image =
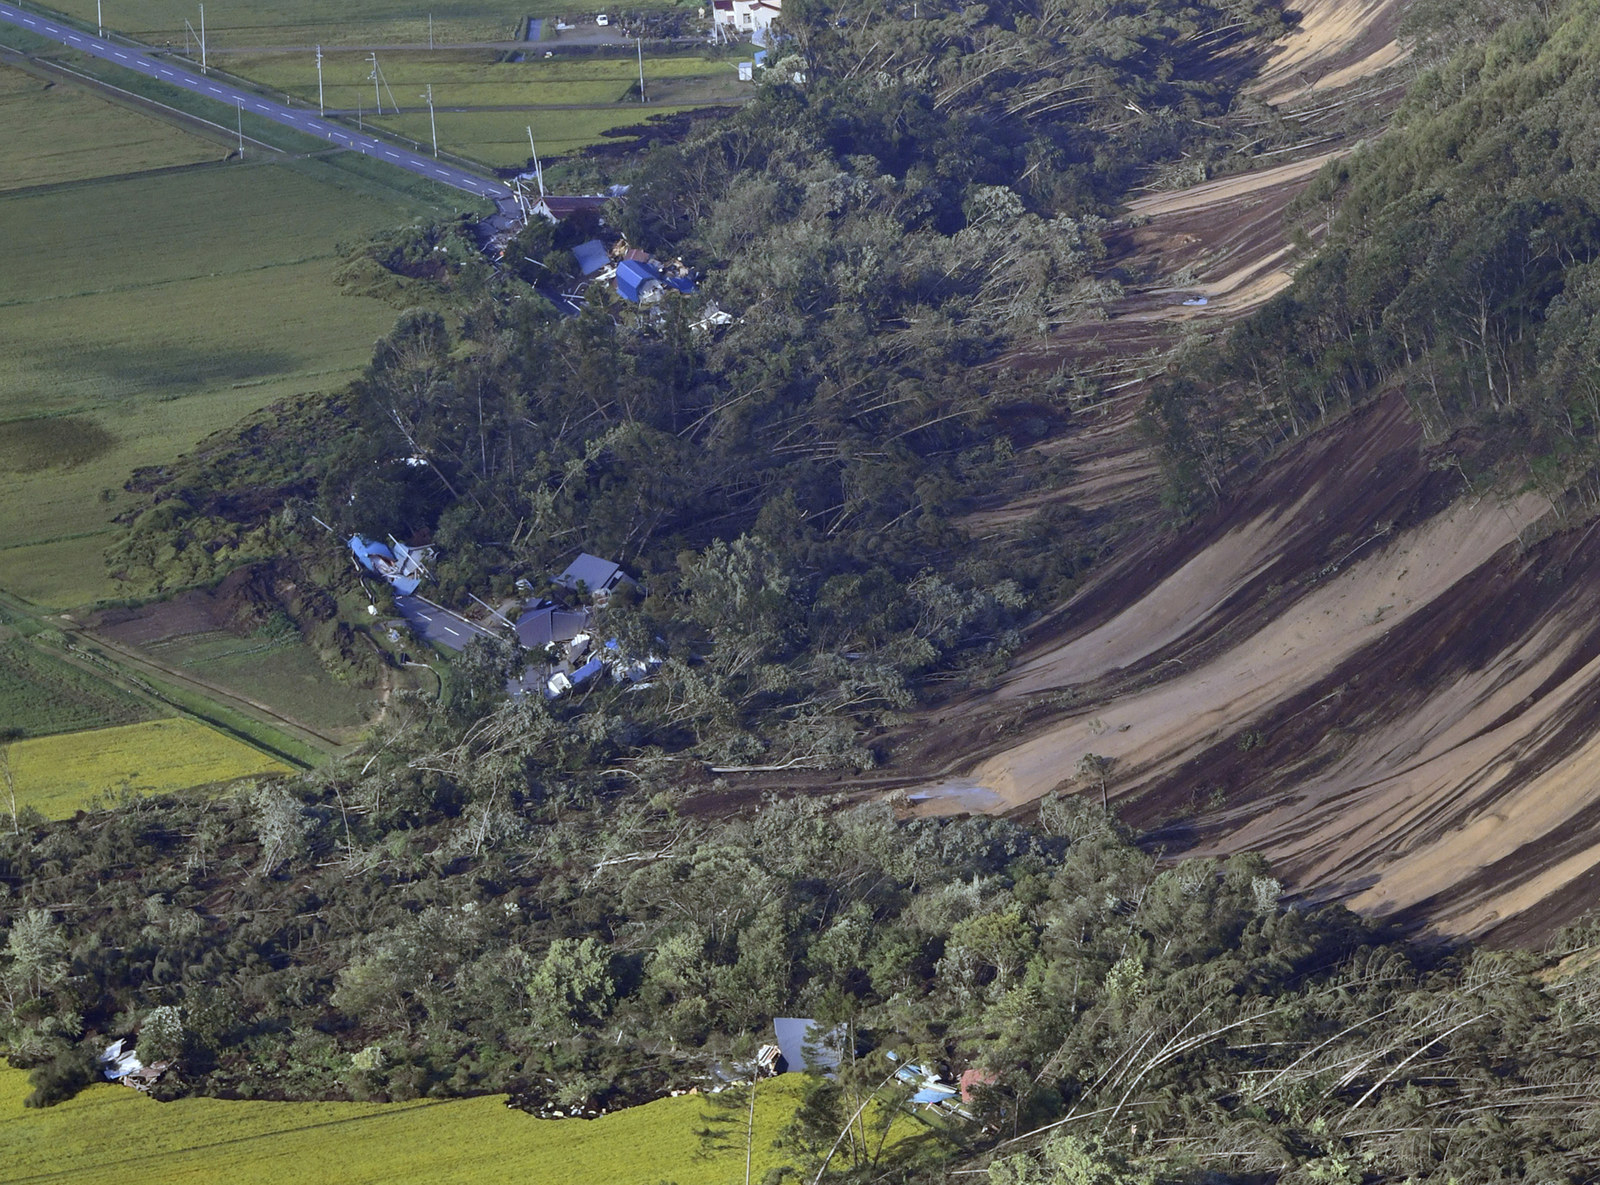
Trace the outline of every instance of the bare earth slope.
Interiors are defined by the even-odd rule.
[[[912,795],[918,811],[1022,811],[1051,791],[1105,793],[1120,814],[1171,855],[1263,851],[1299,893],[1422,924],[1442,934],[1530,940],[1600,901],[1600,595],[1600,528],[1559,531],[1549,504],[1537,494],[1472,490],[1453,458],[1470,440],[1428,445],[1399,398],[1387,398],[1289,449],[1206,523],[1125,554],[1052,616],[994,693],[947,710],[946,728],[965,716],[982,757]],[[1184,285],[1137,287],[1100,338],[1133,342],[1132,326],[1237,316],[1289,282],[1278,213],[1327,155],[1142,201],[1123,247],[1153,273],[1187,271]],[[1315,0],[1265,70],[1257,90],[1275,104],[1309,103],[1399,60],[1396,4]],[[1125,429],[1140,388],[1131,380],[1109,392],[1087,432],[1049,447],[1078,461],[1078,481],[1053,496],[1086,508],[1128,509],[1149,496],[1152,473]],[[1047,497],[1041,494],[974,516],[974,525],[1005,530]],[[1057,358],[1069,359],[1092,342],[1063,339]]]

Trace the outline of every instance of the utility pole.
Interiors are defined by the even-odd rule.
[[[323,57],[320,44],[316,48],[316,63],[318,79],[319,105],[319,116],[325,116],[322,63]]]
[[[208,73],[207,62],[207,51],[203,4],[199,4],[200,25],[199,35],[202,63],[202,73]]]
[[[429,18],[429,46],[431,52],[434,48],[433,14],[430,11]]]
[[[645,103],[645,84],[642,55],[642,38],[636,38],[636,43],[638,51],[639,75],[639,80],[641,99],[641,104]]]
[[[240,159],[244,160],[244,143],[242,135],[242,99],[236,99],[237,113],[238,151]]]
[[[369,55],[369,59],[373,67],[371,76],[374,83],[375,93],[375,101],[378,115],[381,116],[382,112],[381,101],[381,93],[379,90],[379,71],[378,64],[375,52]]]
[[[425,97],[428,103],[433,144],[433,154],[436,159],[438,156],[438,148],[436,122],[435,121],[433,101],[431,93],[431,84],[428,84]]]
[[[97,0],[97,21],[98,35],[104,38],[103,9],[103,0]]]
[[[527,128],[533,164],[541,198],[545,197],[542,175],[542,166],[539,161],[530,124]]]

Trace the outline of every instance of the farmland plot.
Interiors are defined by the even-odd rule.
[[[50,191],[0,195],[0,226],[16,229],[0,242],[0,410],[0,584],[42,605],[66,607],[113,594],[101,557],[122,499],[120,486],[137,466],[168,462],[199,440],[280,397],[343,385],[368,358],[372,342],[391,325],[396,311],[378,300],[343,295],[333,282],[337,242],[404,220],[417,208],[336,185],[327,167],[310,162],[294,166],[255,164],[173,174],[88,181]]]
[[[202,724],[182,717],[13,742],[7,749],[19,805],[34,807],[50,818],[63,818],[91,805],[97,797],[122,793],[155,794],[229,782],[246,777],[293,772],[287,765]]]
[[[28,1079],[23,1072],[0,1067],[0,1139],[9,1179],[51,1178],[83,1183],[120,1182],[149,1171],[170,1182],[230,1181],[234,1185],[486,1185],[511,1180],[537,1185],[604,1185],[671,1180],[680,1185],[720,1185],[744,1178],[744,1126],[719,1149],[703,1149],[698,1130],[705,1127],[706,1100],[696,1095],[664,1099],[590,1121],[539,1120],[504,1106],[504,1096],[378,1104],[261,1102],[191,1098],[161,1105],[118,1085],[97,1086],[51,1109],[23,1111]],[[791,1076],[762,1086],[756,1111],[752,1180],[783,1163],[771,1144],[797,1104],[798,1078]]]
[[[49,83],[12,67],[0,67],[0,127],[6,128],[6,146],[0,154],[0,191],[218,160],[224,151],[214,144],[84,92]]]

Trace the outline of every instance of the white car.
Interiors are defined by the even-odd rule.
[[[596,18],[596,24],[600,27],[606,27],[610,25],[609,16],[606,14],[599,14]]]

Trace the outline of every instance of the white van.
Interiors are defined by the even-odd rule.
[[[609,15],[601,13],[596,18],[596,26],[605,27],[609,26]]]

